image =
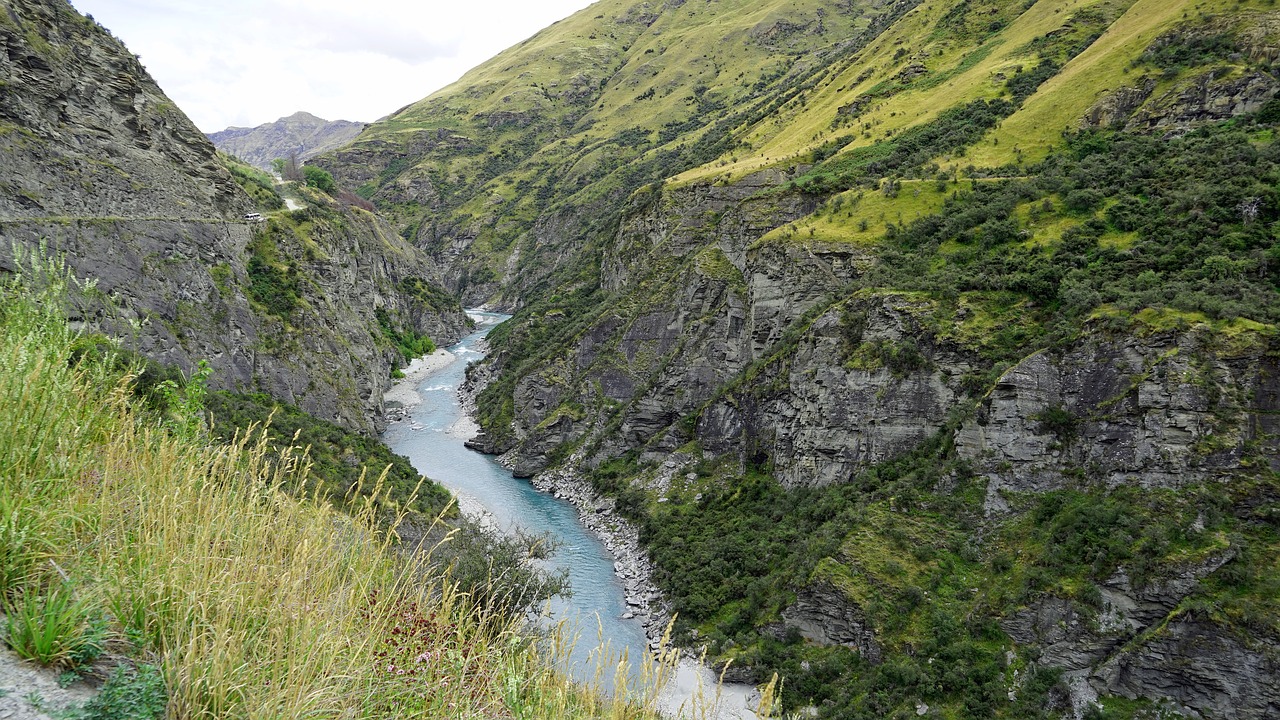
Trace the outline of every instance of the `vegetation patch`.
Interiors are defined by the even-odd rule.
[[[718,247],[711,246],[699,252],[695,257],[695,269],[698,274],[707,278],[728,283],[732,287],[740,291],[746,291],[746,282],[741,272]]]
[[[431,338],[412,329],[401,329],[400,323],[394,321],[392,315],[384,308],[378,308],[375,312],[380,329],[384,335],[399,352],[401,357],[406,363],[416,358],[436,352],[436,347]]]
[[[219,151],[218,158],[231,173],[235,181],[253,200],[258,208],[263,211],[276,211],[282,209],[285,204],[283,199],[275,187],[274,179],[268,174],[241,161],[237,158]]]
[[[207,406],[215,437],[226,442],[251,431],[264,433],[272,447],[283,455],[307,450],[311,465],[305,493],[317,495],[341,507],[361,507],[372,500],[382,505],[383,511],[392,515],[407,511],[432,520],[452,503],[452,494],[437,483],[422,477],[403,456],[394,454],[378,440],[316,418],[290,405],[281,403],[262,393],[244,394],[215,392],[208,395]]]
[[[249,259],[247,264],[248,286],[247,290],[250,298],[271,314],[286,320],[300,304],[300,281],[295,264],[283,262],[276,244],[275,237],[279,232],[293,233],[283,222],[273,218],[269,221],[266,230],[256,230],[248,247]]]

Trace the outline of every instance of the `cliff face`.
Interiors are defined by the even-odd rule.
[[[1222,486],[1221,501],[1248,519],[1265,499],[1233,500],[1278,469],[1276,334],[1271,327],[1243,320],[1227,323],[1190,320],[1173,311],[1144,311],[1135,317],[1098,314],[1066,345],[1030,353],[993,371],[981,296],[942,299],[923,293],[858,287],[881,260],[875,250],[842,244],[761,240],[814,208],[812,197],[760,193],[777,176],[756,176],[736,186],[691,186],[636,200],[601,264],[602,284],[619,294],[604,310],[582,318],[551,310],[531,322],[530,331],[562,339],[514,378],[509,428],[490,425],[475,446],[506,455],[517,475],[534,475],[577,450],[583,472],[622,456],[636,458],[630,485],[678,512],[693,512],[702,464],[730,457],[737,468],[766,467],[778,484],[791,489],[848,485],[937,438],[985,490],[978,507],[987,534],[998,537],[1025,519],[1028,499],[1090,487],[1158,492]],[[1082,713],[1101,696],[1143,699],[1203,718],[1265,718],[1278,709],[1274,635],[1251,636],[1231,619],[1192,610],[1238,557],[1235,541],[1223,541],[1198,561],[1166,559],[1155,574],[1134,582],[1122,567],[1097,582],[1100,599],[1090,605],[1060,590],[1014,604],[994,614],[1017,655],[1036,657],[1030,665],[1062,669],[1063,707]],[[849,648],[876,664],[896,642],[872,617],[857,583],[832,581],[821,571],[795,579],[795,595],[763,633],[795,632],[812,645]],[[762,679],[741,659],[729,676],[744,680]],[[860,555],[846,547],[834,562],[858,568]],[[495,366],[510,368],[518,359],[498,349]],[[487,368],[474,379],[502,378]],[[954,478],[932,490],[946,495]]]
[[[288,157],[294,153],[301,161],[339,148],[356,138],[365,127],[364,123],[340,120],[327,121],[305,112],[299,112],[290,116],[252,128],[231,127],[207,136],[218,149],[241,159],[258,168],[270,171],[274,160]]]
[[[219,160],[212,145],[162,93],[131,53],[106,32],[59,0],[18,0],[0,5],[0,162],[6,169],[0,181],[0,269],[13,270],[12,245],[60,253],[78,278],[95,281],[102,301],[89,302],[84,320],[120,336],[152,358],[191,370],[199,359],[207,359],[214,370],[211,385],[216,389],[265,390],[321,417],[363,430],[374,430],[381,415],[381,398],[398,355],[379,326],[378,309],[397,329],[419,331],[445,343],[460,337],[467,320],[456,305],[432,299],[422,290],[439,279],[433,265],[376,217],[315,196],[310,209],[259,224],[243,220],[254,205]]]
[[[1004,687],[1016,698],[1036,671],[1061,672],[1047,703],[1082,716],[1097,701],[1119,698],[1196,717],[1265,718],[1277,711],[1275,616],[1255,605],[1239,611],[1229,594],[1263,603],[1274,572],[1255,553],[1269,544],[1278,460],[1275,326],[1243,316],[1219,319],[1166,307],[1123,311],[1093,297],[1073,328],[1050,343],[1020,340],[1052,321],[1059,307],[981,290],[938,292],[884,287],[892,264],[918,262],[900,250],[933,224],[929,219],[878,242],[837,242],[804,231],[806,219],[839,211],[833,202],[787,186],[800,169],[756,174],[735,183],[697,183],[637,193],[599,263],[603,301],[589,311],[574,310],[570,296],[539,306],[497,344],[494,366],[475,375],[492,381],[479,448],[506,454],[517,475],[533,475],[571,455],[631,507],[679,604],[690,601],[678,585],[690,579],[665,568],[663,559],[697,551],[689,527],[710,512],[706,497],[737,492],[738,473],[766,471],[783,489],[860,504],[877,522],[821,528],[843,538],[833,552],[789,579],[789,592],[755,627],[766,638],[802,637],[802,647],[852,652],[867,663],[900,663],[905,641],[896,623],[916,605],[937,613],[953,601],[929,600],[948,576],[964,583],[969,617],[989,617],[1009,643],[1004,667],[1018,669]],[[1076,542],[1071,532],[1029,545],[1026,534],[1059,503],[1084,492],[1102,507],[1148,507],[1115,541],[1134,550],[1129,562],[1093,558],[1093,569],[1042,581],[1054,544]],[[928,586],[911,564],[948,536],[966,546],[953,560],[968,571],[932,569]],[[732,677],[752,681],[777,668],[750,651],[729,650]],[[895,193],[857,194],[857,207],[926,195],[934,180]],[[967,509],[962,531],[934,518],[946,502]],[[888,492],[877,485],[904,472],[933,479]],[[901,547],[905,559],[878,564],[883,547],[932,527]],[[910,266],[925,274],[954,256],[938,254]],[[693,643],[715,635],[723,626],[701,619]],[[1034,243],[1043,226],[1032,223],[1011,237]],[[956,200],[943,219],[979,212]],[[487,414],[508,391],[510,415]],[[1119,263],[1145,254],[1136,246],[1115,256]],[[670,516],[674,538],[667,547],[661,518]],[[789,521],[782,510],[765,511],[784,528]],[[1031,589],[1005,591],[1010,575]],[[1271,300],[1244,312],[1263,318]],[[882,533],[880,543],[862,544],[866,532]],[[1047,208],[1035,195],[1018,201]],[[762,548],[774,531],[761,528]],[[1093,272],[1108,272],[1100,255]]]
[[[1003,374],[957,435],[957,450],[988,477],[988,506],[994,511],[1004,509],[1000,493],[1054,490],[1075,482],[1079,472],[1085,472],[1090,480],[1112,486],[1131,484],[1146,487],[1180,488],[1214,478],[1224,478],[1246,466],[1280,469],[1275,419],[1280,390],[1276,383],[1275,341],[1272,336],[1235,327],[1236,332],[1212,332],[1205,326],[1159,332],[1140,326],[1136,335],[1092,334],[1061,353],[1037,352]]]
[[[0,76],[5,82],[0,103],[0,139],[6,171],[0,186],[0,211],[5,219],[59,217],[156,217],[214,221],[237,218],[252,207],[217,161],[213,148],[157,86],[136,58],[106,32],[62,2],[6,2],[0,15],[0,38],[5,48],[0,57]]]

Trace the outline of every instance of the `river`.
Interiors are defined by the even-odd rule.
[[[389,403],[403,403],[407,417],[391,424],[382,439],[394,452],[407,456],[418,471],[446,486],[458,496],[461,509],[473,516],[486,517],[503,530],[519,529],[549,536],[560,546],[545,563],[551,571],[567,570],[571,594],[568,598],[554,597],[549,606],[552,622],[564,621],[578,639],[571,656],[570,674],[583,681],[595,676],[603,638],[614,657],[626,651],[633,667],[648,653],[648,641],[641,621],[622,617],[628,613],[623,586],[614,573],[614,557],[579,521],[576,509],[569,503],[537,490],[527,481],[516,479],[492,458],[464,447],[463,442],[475,434],[477,427],[464,412],[457,391],[463,381],[467,364],[483,358],[484,336],[508,316],[472,311],[468,312],[477,323],[476,331],[450,348],[410,367],[407,378],[388,395]],[[686,662],[664,690],[662,705],[670,709],[688,701],[710,678],[709,670]],[[729,692],[720,712],[708,715],[729,719],[755,717],[745,709],[750,689],[738,687]],[[612,686],[612,662],[604,664],[605,687]]]

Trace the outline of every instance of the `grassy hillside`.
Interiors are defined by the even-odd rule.
[[[1221,85],[1268,65],[1275,34],[1262,12],[1271,7],[1266,1],[1185,3],[1121,0],[1010,2],[1003,0],[927,0],[887,4],[824,1],[636,4],[605,0],[546,29],[473,70],[458,82],[368,128],[353,146],[319,161],[397,220],[404,234],[452,263],[449,283],[474,303],[500,293],[508,305],[521,302],[510,293],[546,272],[531,266],[565,264],[564,249],[550,250],[539,227],[565,216],[609,219],[628,194],[649,182],[733,182],[767,167],[802,175],[816,162],[828,167],[881,154],[897,142],[946,121],[946,114],[982,101],[995,107],[991,119],[921,157],[907,173],[981,171],[1037,161],[1113,94],[1152,82],[1146,98],[1155,106],[1210,79]],[[1161,68],[1147,47],[1182,23],[1211,25],[1214,37],[1230,38],[1233,50]],[[606,233],[610,223],[600,221],[580,234]],[[509,268],[505,259],[519,248],[521,261]],[[841,188],[808,186],[822,192]]]
[[[347,149],[316,160],[400,222],[406,236],[442,256],[461,251],[451,277],[452,285],[476,303],[499,291],[507,257],[519,247],[526,256],[542,252],[527,234],[554,207],[583,214],[605,232],[614,207],[642,185],[712,161],[740,144],[740,134],[787,102],[801,103],[826,65],[839,61],[908,9],[911,3],[865,5],[821,0],[640,4],[606,0],[554,25],[473,70],[455,84],[375,124]],[[517,303],[511,278],[506,278],[508,303]],[[538,277],[538,272],[519,267],[514,274]]]
[[[0,585],[7,645],[34,661],[76,673],[108,656],[121,665],[102,696],[85,711],[89,717],[386,717],[390,713],[420,717],[655,717],[640,694],[633,703],[605,700],[600,688],[575,687],[555,672],[560,645],[537,642],[521,625],[480,608],[430,562],[431,548],[405,547],[375,519],[376,502],[351,516],[294,495],[293,488],[306,486],[309,462],[304,454],[274,452],[263,437],[252,433],[229,444],[214,443],[201,428],[197,397],[185,392],[165,420],[136,405],[127,378],[99,354],[78,352],[79,338],[63,320],[62,275],[54,273],[37,290],[25,275],[0,287]]]

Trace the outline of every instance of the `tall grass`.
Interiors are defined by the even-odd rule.
[[[64,320],[63,300],[70,280],[53,267],[9,279],[0,290],[0,585],[6,612],[41,612],[32,597],[91,604],[105,621],[110,650],[162,668],[170,718],[410,717],[561,718],[653,718],[652,695],[666,669],[650,667],[648,687],[610,697],[609,687],[572,684],[556,669],[564,641],[554,631],[549,642],[530,639],[520,622],[486,614],[429,565],[429,550],[392,549],[397,537],[376,520],[377,497],[352,516],[292,492],[304,486],[308,464],[305,455],[271,450],[263,432],[248,433],[223,446],[163,422],[132,405],[128,378],[114,375],[96,354],[74,362],[77,337]]]

